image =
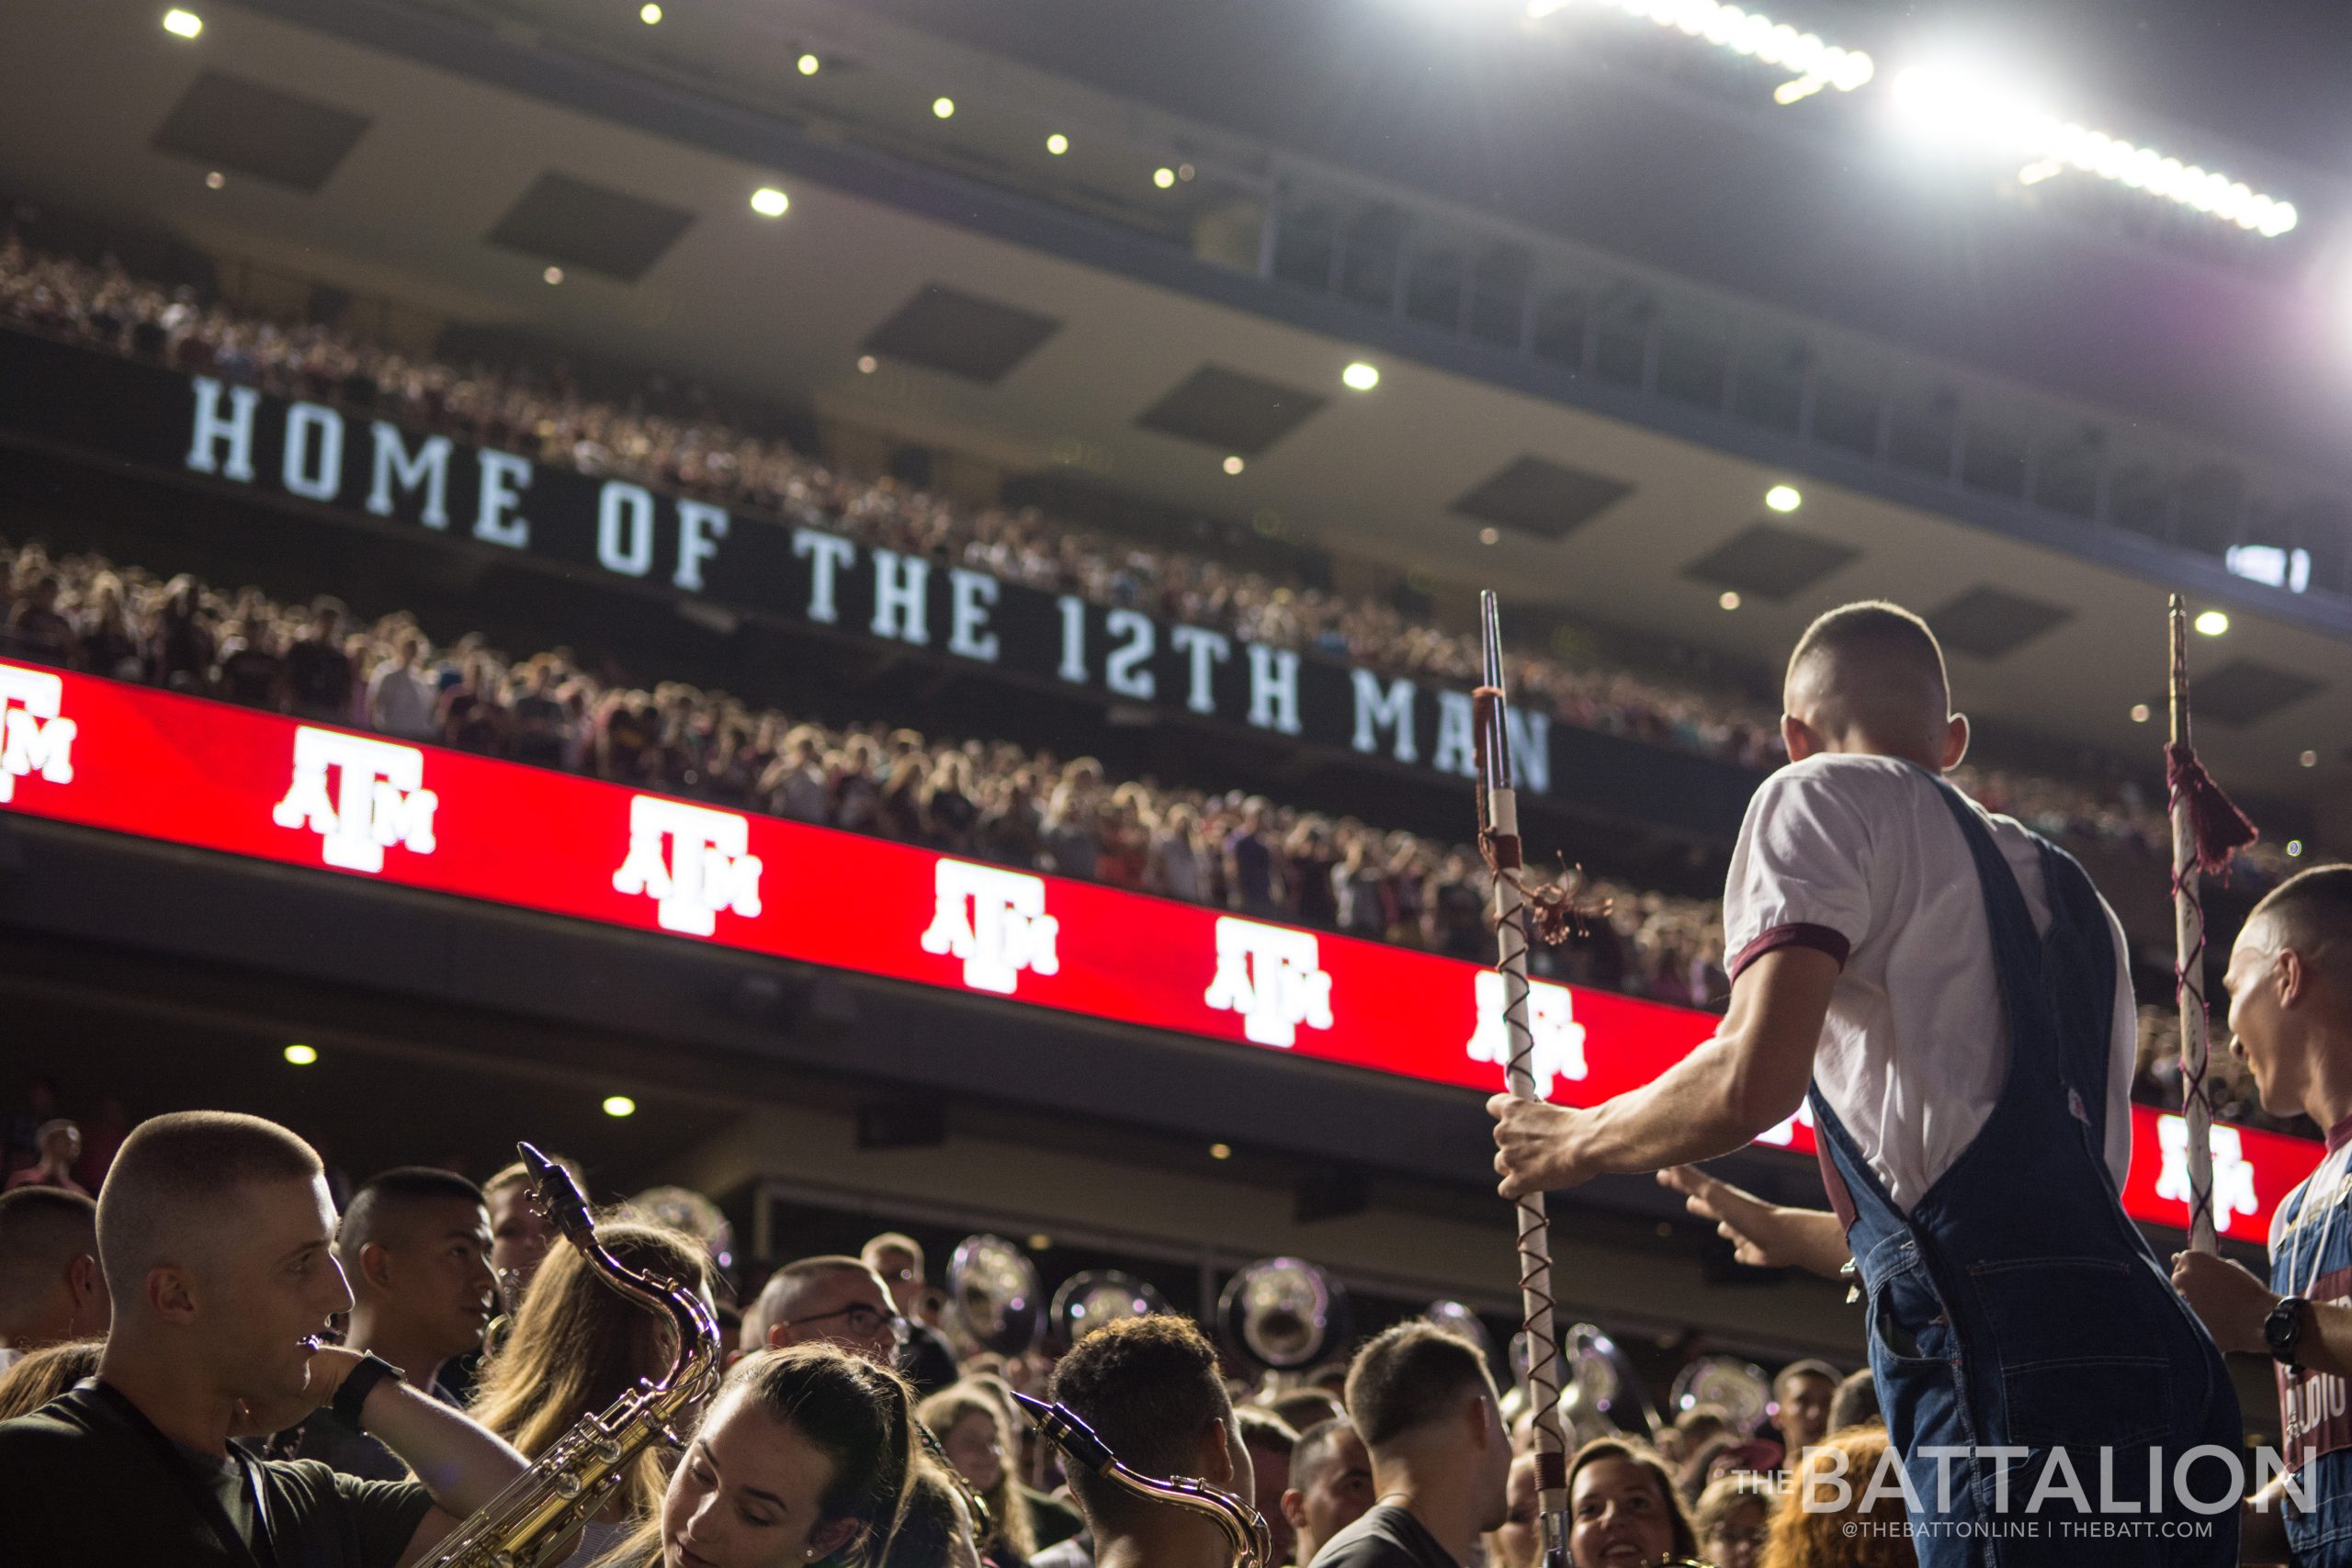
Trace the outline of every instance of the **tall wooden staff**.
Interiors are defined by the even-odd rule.
[[[1493,879],[1492,909],[1497,933],[1509,1055],[1506,1071],[1508,1092],[1523,1099],[1543,1100],[1533,1071],[1533,1043],[1529,1019],[1528,954],[1531,931],[1528,901],[1521,873],[1523,858],[1517,823],[1497,601],[1492,592],[1481,592],[1485,683],[1475,693],[1479,837]],[[1532,1412],[1538,1461],[1539,1506],[1545,1562],[1564,1566],[1567,1562],[1566,1448],[1559,1409],[1559,1358],[1555,1323],[1547,1217],[1543,1194],[1536,1190],[1515,1200],[1522,1310],[1530,1353],[1526,1391]]]
[[[2188,615],[2180,594],[2169,599],[2169,738],[2166,749],[2166,784],[2173,844],[2172,888],[2176,916],[2176,980],[2188,1188],[2190,1247],[2209,1254],[2218,1249],[2214,1223],[2208,1011],[2204,993],[2205,938],[2199,873],[2221,874],[2236,848],[2255,840],[2256,829],[2203,771],[2191,744],[2189,693],[2186,664]]]

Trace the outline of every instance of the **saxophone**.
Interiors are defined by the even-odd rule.
[[[1209,1517],[1222,1529],[1233,1555],[1233,1568],[1270,1568],[1273,1553],[1269,1528],[1261,1514],[1234,1496],[1193,1478],[1159,1479],[1130,1470],[1079,1416],[1061,1404],[1046,1403],[1015,1391],[1012,1395],[1045,1436],[1056,1444],[1069,1461],[1137,1495]]]
[[[421,1562],[418,1568],[529,1568],[552,1557],[601,1508],[630,1463],[655,1443],[678,1450],[686,1440],[678,1428],[713,1392],[720,1377],[719,1337],[716,1322],[697,1293],[684,1282],[639,1274],[602,1247],[583,1196],[569,1174],[525,1142],[518,1151],[533,1179],[537,1204],[562,1234],[614,1287],[649,1309],[669,1314],[678,1329],[680,1350],[668,1373],[658,1382],[641,1382],[603,1413],[587,1415],[479,1512],[464,1521]]]

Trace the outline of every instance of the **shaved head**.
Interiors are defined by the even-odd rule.
[[[87,1197],[53,1188],[24,1187],[0,1196],[0,1345],[21,1350],[81,1334],[106,1331],[108,1298],[97,1272],[96,1206]]]
[[[2297,953],[2305,965],[2334,976],[2340,981],[2352,980],[2352,865],[2337,864],[2312,868],[2289,879],[2263,898],[2248,916],[2243,940],[2272,953],[2288,948]]]
[[[1888,755],[1910,760],[1939,773],[1957,763],[1965,747],[1965,724],[1951,713],[1949,679],[1940,648],[1928,626],[1914,613],[1882,600],[1848,604],[1821,615],[1807,628],[1791,656],[1784,685],[1784,729],[1792,759],[1823,751]]]
[[[306,1142],[284,1128],[260,1118],[233,1112],[191,1111],[157,1116],[141,1124],[125,1139],[109,1170],[97,1201],[96,1225],[100,1258],[108,1285],[118,1304],[140,1297],[148,1271],[165,1263],[198,1268],[223,1250],[220,1238],[241,1223],[241,1190],[255,1184],[308,1183],[322,1176],[322,1161]]]

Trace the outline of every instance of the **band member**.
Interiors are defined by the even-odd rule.
[[[745,1352],[763,1346],[781,1348],[799,1344],[831,1343],[895,1369],[906,1341],[909,1323],[898,1311],[879,1274],[856,1258],[836,1255],[802,1258],[776,1269],[743,1316],[738,1342]]]
[[[110,1304],[97,1255],[95,1203],[87,1197],[51,1187],[24,1187],[0,1195],[0,1370],[24,1352],[88,1335],[104,1335],[110,1318]]]
[[[922,1396],[928,1396],[956,1382],[959,1374],[957,1359],[943,1334],[924,1321],[922,1310],[927,1287],[924,1255],[919,1244],[902,1233],[888,1232],[868,1240],[861,1250],[860,1259],[883,1280],[894,1305],[908,1323],[908,1337],[901,1354],[900,1368]]]
[[[1085,1422],[1129,1468],[1147,1476],[1194,1478],[1255,1506],[1253,1474],[1214,1348],[1194,1324],[1169,1314],[1115,1321],[1082,1337],[1056,1365],[1049,1396]],[[1197,1513],[1135,1495],[1081,1466],[1072,1466],[1069,1485],[1093,1534],[1098,1568],[1229,1568],[1231,1551],[1216,1522]]]
[[[2256,1496],[2245,1515],[2246,1561],[2298,1562],[2308,1568],[2344,1568],[2352,1562],[2352,1417],[2346,1415],[2352,1351],[2352,865],[2312,869],[2285,882],[2256,907],[2236,938],[2226,974],[2233,1054],[2251,1068],[2264,1109],[2278,1115],[2301,1111],[2327,1131],[2327,1154],[2316,1170],[2278,1205],[2272,1220],[2268,1284],[2232,1262],[2210,1254],[2184,1253],[2175,1257],[2175,1281],[2224,1349],[2270,1355],[2277,1362],[2287,1474]],[[2308,1509],[2288,1493],[2288,1482],[2312,1504]]]
[[[355,1297],[343,1345],[401,1367],[409,1383],[454,1407],[465,1404],[444,1382],[444,1372],[479,1350],[496,1300],[489,1220],[481,1191],[463,1177],[432,1167],[405,1167],[379,1173],[355,1191],[338,1224],[335,1254]],[[353,1428],[330,1411],[319,1411],[271,1441],[272,1457],[320,1460],[339,1472],[367,1479],[405,1480],[409,1471],[381,1442]]]
[[[632,1389],[661,1378],[678,1359],[675,1324],[617,1291],[580,1249],[566,1246],[548,1257],[503,1341],[485,1359],[469,1415],[535,1461],[586,1416],[607,1409]],[[600,1220],[596,1240],[626,1267],[641,1274],[691,1283],[709,1303],[712,1266],[707,1250],[684,1235],[656,1225]],[[603,1511],[587,1524],[571,1562],[591,1564],[657,1509],[668,1476],[662,1451],[650,1446],[621,1476]]]
[[[1302,1432],[1292,1449],[1288,1488],[1280,1495],[1279,1504],[1295,1534],[1293,1562],[1300,1568],[1308,1568],[1325,1542],[1368,1510],[1374,1498],[1370,1456],[1351,1421],[1340,1416],[1326,1419]]]
[[[319,1349],[316,1337],[353,1301],[332,1251],[335,1217],[318,1156],[291,1132],[253,1116],[188,1111],[149,1120],[125,1139],[98,1199],[99,1252],[116,1310],[97,1374],[31,1415],[0,1424],[0,1562],[143,1568],[149,1565],[349,1564],[382,1568],[413,1561],[522,1472],[520,1455],[469,1420],[406,1382],[390,1364],[346,1349]],[[424,1481],[376,1483],[341,1475],[314,1461],[252,1461],[229,1442],[232,1434],[277,1430],[322,1405],[377,1436]]]
[[[1894,1439],[1918,1502],[1917,1548],[1927,1568],[1984,1559],[1984,1521],[2005,1498],[2018,1516],[2059,1448],[2076,1474],[2096,1473],[2105,1448],[2124,1497],[2142,1506],[2145,1534],[2086,1540],[2068,1521],[2091,1510],[2080,1489],[2010,1521],[1991,1550],[2000,1563],[2235,1562],[2237,1530],[2225,1515],[2209,1535],[2177,1483],[2178,1459],[2206,1443],[2233,1449],[2240,1437],[2235,1397],[2219,1353],[2122,1210],[2135,1025],[2122,931],[2075,861],[2010,819],[1990,816],[1941,780],[1968,745],[1933,633],[1908,611],[1873,602],[1831,611],[1809,627],[1789,660],[1781,729],[1791,760],[1752,798],[1726,881],[1725,920],[1734,985],[1719,1033],[1651,1084],[1589,1111],[1497,1096],[1498,1167],[1505,1193],[1574,1186],[1602,1173],[1643,1173],[1736,1150],[1810,1102],[1830,1196],[1868,1302],[1870,1354]],[[2186,1491],[2206,1500],[2229,1489],[2225,1465],[2190,1463]],[[2143,1496],[2152,1450],[2162,1466],[2161,1496]],[[2040,1456],[2032,1473],[1993,1449],[2022,1449]]]
[[[1651,1449],[1630,1438],[1605,1437],[1589,1440],[1571,1457],[1568,1465],[1570,1568],[1614,1568],[1696,1556],[1696,1534],[1688,1508],[1663,1461]]]
[[[605,1562],[603,1568],[803,1568],[813,1562],[855,1565],[879,1562],[902,1515],[909,1482],[918,1461],[910,1388],[889,1369],[828,1344],[751,1353],[732,1368],[668,1483],[658,1516]]]
[[[500,1281],[504,1308],[510,1314],[518,1310],[526,1288],[560,1238],[555,1226],[533,1204],[533,1180],[527,1168],[519,1162],[503,1168],[483,1185],[482,1195],[492,1226],[491,1264]],[[576,1162],[555,1156],[553,1160],[584,1189],[585,1176]]]
[[[1375,1504],[1317,1549],[1322,1568],[1453,1568],[1476,1562],[1481,1536],[1500,1528],[1508,1518],[1507,1483],[1513,1451],[1498,1411],[1500,1402],[1483,1352],[1468,1340],[1418,1319],[1396,1325],[1372,1339],[1357,1353],[1347,1380],[1346,1404],[1372,1460]]]

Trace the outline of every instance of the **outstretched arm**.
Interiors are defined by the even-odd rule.
[[[1718,1033],[1654,1081],[1588,1111],[1498,1095],[1487,1104],[1498,1123],[1496,1166],[1503,1196],[1577,1186],[1596,1175],[1647,1172],[1731,1153],[1794,1113],[1804,1097],[1839,966],[1838,959],[1815,948],[1789,945],[1766,953],[1740,973],[1732,988],[1730,1008]]]
[[[1734,1244],[1736,1261],[1762,1268],[1797,1267],[1833,1279],[1840,1278],[1850,1253],[1841,1222],[1829,1212],[1772,1204],[1690,1165],[1660,1169],[1657,1180],[1686,1196],[1686,1209],[1696,1217],[1715,1221],[1718,1234]]]

